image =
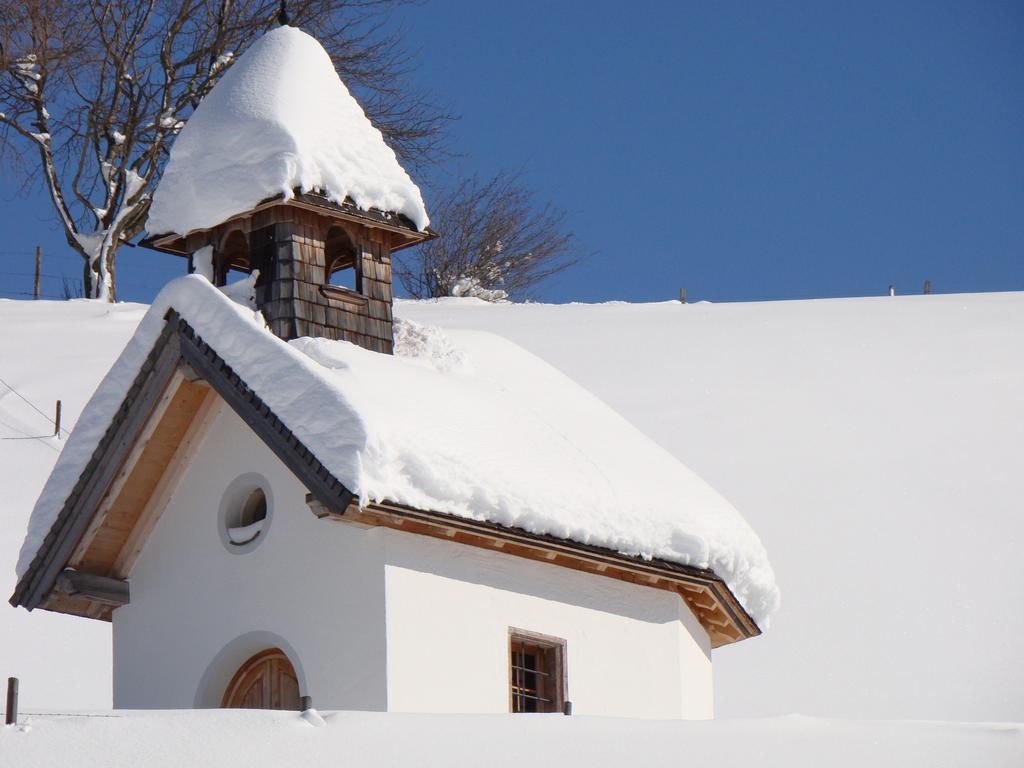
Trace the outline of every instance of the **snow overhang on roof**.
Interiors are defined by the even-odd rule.
[[[223,223],[229,231],[235,221],[246,218],[272,206],[282,205],[305,209],[333,219],[345,220],[390,232],[390,249],[392,253],[438,236],[436,232],[429,227],[419,231],[408,217],[375,209],[361,210],[349,199],[339,204],[318,193],[306,192],[296,189],[291,197],[280,195],[260,201],[254,208]],[[210,230],[194,230],[183,235],[175,234],[146,236],[139,244],[145,247],[180,256],[190,256],[198,247],[196,242],[207,242],[200,233]]]
[[[215,226],[258,205],[262,201],[280,197],[288,201],[297,193],[319,193],[326,200],[361,211],[404,217],[415,231],[425,231],[429,222],[420,191],[400,165],[395,154],[338,77],[328,53],[314,38],[294,27],[282,26],[263,35],[235,62],[195,110],[176,139],[153,201],[146,226],[151,236],[181,235]]]
[[[117,509],[113,477],[134,477],[124,466],[144,430],[164,429],[167,439],[146,444],[175,444],[186,438],[190,418],[201,410],[206,390],[200,380],[233,408],[308,488],[317,514],[452,538],[680,592],[717,645],[756,635],[778,603],[778,593],[764,547],[740,515],[705,483],[588,392],[514,344],[490,334],[463,331],[450,336],[415,324],[399,323],[396,356],[378,355],[347,343],[308,338],[285,343],[266,330],[258,312],[235,303],[199,276],[172,281],[157,299],[135,335],[86,408],[34,510],[18,566],[19,582],[12,603],[76,613],[87,612],[53,586],[69,564],[101,580],[79,588],[115,606],[132,561],[126,540],[103,559],[91,545],[99,525]],[[180,420],[153,423],[162,406]],[[109,617],[109,610],[89,608],[94,616]]]

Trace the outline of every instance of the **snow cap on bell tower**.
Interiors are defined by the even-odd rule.
[[[318,192],[336,204],[348,202],[363,211],[373,210],[406,216],[420,232],[429,224],[421,193],[338,76],[328,53],[316,39],[294,27],[282,26],[265,33],[230,68],[199,105],[175,141],[165,171],[155,192],[147,226],[150,235],[179,234],[211,228],[273,197],[292,198],[296,192]]]

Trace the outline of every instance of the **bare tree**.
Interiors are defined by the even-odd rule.
[[[83,283],[87,297],[115,299],[115,258],[118,247],[143,231],[154,187],[165,164],[172,141],[199,102],[238,55],[278,20],[279,3],[239,0],[0,0],[0,148],[28,186],[38,181],[46,189],[70,247],[84,258]],[[384,33],[387,12],[404,0],[293,0],[287,4],[291,23],[315,34],[330,53],[340,74],[404,162],[421,167],[435,151],[448,115],[432,107],[425,97],[402,86],[410,64],[395,36]]]
[[[536,192],[523,184],[519,174],[502,172],[484,183],[475,178],[463,180],[433,203],[431,214],[432,227],[441,235],[402,255],[394,270],[405,289],[414,298],[469,295],[487,299],[526,298],[530,289],[547,278],[576,264],[580,258],[572,232],[566,228],[566,212],[548,203],[539,204]]]

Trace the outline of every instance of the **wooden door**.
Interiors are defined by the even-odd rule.
[[[296,673],[286,656],[280,649],[272,648],[256,654],[244,663],[234,675],[223,696],[221,706],[227,708],[267,709],[280,710],[301,710],[300,699]]]

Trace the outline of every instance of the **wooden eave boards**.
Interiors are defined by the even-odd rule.
[[[473,521],[443,513],[424,511],[390,503],[370,504],[362,509],[353,503],[343,513],[329,512],[311,501],[314,515],[361,526],[380,526],[482,548],[678,593],[710,636],[712,648],[761,634],[760,630],[725,584],[712,570],[692,567],[661,560],[630,557],[608,549],[485,522]]]
[[[438,234],[429,227],[422,231],[417,230],[414,224],[404,215],[384,212],[376,209],[362,210],[351,203],[338,204],[319,194],[296,191],[294,197],[287,200],[277,197],[262,201],[250,210],[229,220],[242,219],[273,206],[286,205],[316,212],[333,218],[351,221],[391,232],[391,252],[397,251],[423,241],[436,238]],[[144,239],[141,244],[146,247],[177,255],[187,256],[190,252],[187,245],[191,233],[159,233]]]
[[[128,575],[219,404],[226,402],[308,489],[307,501],[318,517],[425,535],[678,593],[709,634],[712,648],[761,634],[759,629],[723,581],[710,570],[627,556],[606,549],[508,527],[387,503],[358,507],[351,492],[340,483],[247,385],[179,315],[171,309],[162,332],[109,427],[11,599],[12,604],[110,620],[114,608],[129,601]]]

